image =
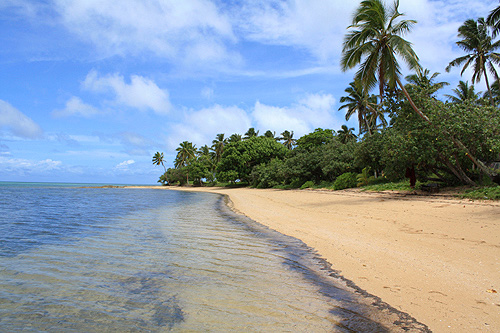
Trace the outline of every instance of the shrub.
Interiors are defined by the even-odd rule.
[[[300,188],[301,189],[311,188],[315,186],[315,185],[313,181],[308,181],[304,183]]]
[[[334,190],[340,190],[348,188],[353,188],[357,186],[357,174],[349,172],[348,172],[338,176],[333,185]]]

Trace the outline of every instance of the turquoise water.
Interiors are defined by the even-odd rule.
[[[0,186],[0,331],[128,332],[133,331],[226,332],[231,331],[254,332],[400,331],[404,330],[425,331],[425,326],[360,290],[340,277],[308,247],[296,239],[279,234],[228,210],[223,197],[215,194],[182,192],[157,189],[81,188],[68,186],[4,185]]]

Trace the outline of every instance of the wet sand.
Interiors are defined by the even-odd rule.
[[[408,313],[435,332],[445,332],[500,331],[500,202],[462,200],[440,196],[419,196],[394,193],[369,193],[356,190],[334,191],[304,190],[274,190],[210,188],[179,188],[175,190],[205,191],[228,195],[234,210],[284,234],[298,238],[317,250],[340,274],[367,292],[377,296],[398,310]]]

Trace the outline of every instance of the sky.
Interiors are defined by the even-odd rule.
[[[251,126],[263,133],[269,129],[278,135],[285,130],[294,131],[295,139],[318,128],[338,129],[344,124],[357,129],[356,115],[347,122],[339,102],[355,71],[341,72],[339,64],[343,39],[359,0],[262,0],[258,1],[222,0],[0,0],[0,166],[0,181],[82,182],[86,183],[155,184],[164,168],[152,165],[152,157],[157,150],[164,153],[167,167],[172,167],[176,149],[181,141],[191,141],[198,147],[211,143],[217,134],[244,134]],[[442,93],[448,95],[460,80],[471,80],[467,71],[462,78],[458,67],[446,73],[445,68],[450,61],[464,54],[456,45],[458,28],[466,19],[484,17],[500,3],[496,0],[400,0],[400,13],[418,22],[405,38],[412,43],[423,67],[442,74],[437,79],[451,83]],[[485,90],[482,81],[475,90]],[[402,65],[404,75],[411,74]]]

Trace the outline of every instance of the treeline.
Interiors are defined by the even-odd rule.
[[[494,41],[500,31],[500,6],[494,9],[486,19],[468,20],[459,28],[457,45],[467,54],[451,61],[446,70],[462,65],[462,73],[470,66],[472,70],[472,86],[461,80],[452,95],[445,95],[448,101],[440,101],[435,93],[449,83],[435,81],[439,74],[420,67],[419,60],[410,43],[402,38],[416,22],[412,20],[401,20],[397,1],[388,9],[381,0],[364,0],[354,14],[352,24],[348,29],[344,40],[341,63],[342,70],[358,68],[354,80],[345,90],[347,95],[341,98],[341,110],[346,110],[346,120],[357,113],[360,132],[358,137],[344,125],[341,130],[318,129],[295,140],[292,132],[285,131],[278,138],[270,130],[260,137],[253,127],[243,136],[234,133],[228,138],[219,133],[210,146],[206,145],[198,149],[188,141],[180,143],[173,168],[166,170],[159,182],[171,184],[214,182],[247,183],[256,187],[300,187],[307,183],[330,185],[336,188],[345,188],[376,181],[397,180],[408,176],[414,181],[438,180],[445,184],[465,184],[474,185],[500,180],[492,162],[500,160],[500,87],[495,66],[500,64],[500,41]],[[402,83],[397,55],[415,72],[406,78],[407,84]],[[474,86],[482,77],[488,90],[484,93],[475,92]],[[157,153],[153,159],[154,164],[163,164],[163,154]],[[376,86],[379,91],[379,95],[369,94]],[[495,77],[491,85],[488,72]]]
[[[488,178],[476,167],[467,154],[460,150],[449,137],[450,132],[467,147],[470,153],[487,164],[498,159],[500,151],[500,109],[477,101],[443,102],[430,95],[427,88],[408,83],[406,87],[414,102],[423,107],[433,126],[421,121],[407,101],[395,95],[384,102],[384,110],[389,119],[386,126],[374,126],[359,139],[353,132],[353,128],[343,127],[337,131],[330,129],[317,129],[295,140],[292,132],[286,131],[277,137],[269,130],[263,135],[251,128],[245,135],[233,134],[229,138],[219,133],[210,146],[205,145],[197,149],[192,143],[185,141],[180,144],[173,168],[169,168],[160,178],[160,182],[172,184],[228,182],[232,183],[243,182],[255,187],[298,188],[309,182],[339,189],[384,180],[394,181],[404,178],[408,170],[414,171],[419,181],[438,180],[446,184],[475,184],[487,182]]]

